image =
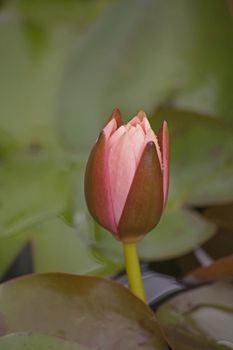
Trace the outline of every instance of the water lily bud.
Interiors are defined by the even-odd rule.
[[[167,200],[168,191],[169,169],[169,139],[167,123],[164,121],[158,133],[157,138],[151,127],[145,113],[141,111],[130,121],[125,125],[123,124],[120,111],[114,110],[108,123],[101,132],[97,141],[92,150],[87,164],[85,178],[85,193],[87,205],[90,212],[96,221],[105,228],[112,232],[117,239],[126,242],[134,242],[140,240],[143,236],[157,225],[159,221]]]

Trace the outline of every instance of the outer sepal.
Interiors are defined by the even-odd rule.
[[[161,167],[154,142],[150,141],[146,146],[140,161],[127,198],[118,227],[119,239],[126,242],[134,242],[140,240],[148,232],[158,224],[163,210],[163,183]]]
[[[165,207],[167,202],[169,185],[169,132],[168,125],[166,121],[164,121],[158,132],[158,143],[161,151],[162,161],[163,182],[164,202],[164,206],[162,207]]]
[[[87,206],[91,214],[96,221],[101,225],[115,234],[117,231],[115,221],[113,213],[109,182],[108,175],[108,171],[106,161],[106,137],[104,132],[102,131],[99,136],[98,140],[93,148],[87,163],[84,184],[84,188]]]
[[[122,115],[119,109],[117,108],[115,108],[112,113],[108,121],[108,122],[112,119],[114,118],[116,120],[117,128],[118,128],[122,125],[124,124],[122,119]]]

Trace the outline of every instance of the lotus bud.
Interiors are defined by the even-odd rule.
[[[120,111],[117,109],[113,111],[110,119],[101,132],[97,141],[93,148],[86,166],[85,181],[85,195],[88,208],[91,214],[98,223],[111,232],[117,239],[128,243],[138,241],[158,224],[166,203],[168,194],[169,166],[169,140],[168,127],[166,121],[164,121],[156,137],[144,112],[140,111],[135,117],[126,124],[123,124]]]

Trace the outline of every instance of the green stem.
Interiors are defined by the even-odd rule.
[[[136,243],[129,243],[123,242],[124,255],[125,259],[126,270],[128,278],[128,281],[129,287],[134,294],[139,298],[146,303],[146,299],[144,287],[142,279],[139,261]]]

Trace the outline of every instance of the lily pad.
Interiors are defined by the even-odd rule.
[[[232,349],[233,343],[233,287],[231,283],[219,283],[203,286],[189,291],[183,292],[173,297],[159,307],[156,314],[164,332],[165,336],[171,347],[175,350],[201,349],[206,350],[219,349]]]
[[[233,229],[233,215],[232,217],[233,209],[233,203],[227,203],[227,204],[219,206],[213,206],[209,208],[204,211],[204,216],[209,220],[215,223],[220,227],[222,227],[228,229]]]
[[[182,255],[204,243],[207,240],[214,234],[216,229],[214,225],[206,221],[199,215],[193,211],[185,209],[181,209],[179,210],[167,210],[164,214],[158,226],[149,234],[145,236],[141,243],[139,248],[140,250],[141,257],[146,260],[160,260],[167,259]]]
[[[8,1],[1,5],[1,15],[3,19],[0,24],[0,40],[2,51],[0,69],[0,88],[1,92],[0,101],[2,117],[0,121],[0,128],[14,139],[18,148],[33,145],[41,147],[56,149],[60,147],[55,119],[56,111],[54,107],[60,85],[61,78],[66,68],[66,61],[81,30],[102,11],[107,4],[108,0],[103,0],[93,3],[78,1],[58,1],[55,7],[53,1],[33,1],[21,0],[16,2]],[[17,64],[14,63],[17,56]]]
[[[6,272],[8,268],[16,258],[20,251],[22,250],[26,243],[28,238],[26,234],[22,234],[20,235],[4,237],[0,237],[0,279]]]
[[[20,155],[9,157],[1,164],[1,192],[0,190],[1,206],[0,219],[2,236],[10,236],[28,227],[45,220],[61,215],[72,196],[71,189],[76,175],[77,180],[80,175],[80,164],[61,156],[55,156],[52,154],[39,154],[37,155],[24,153]]]
[[[81,276],[58,273],[49,273],[33,275],[13,280],[0,286],[0,311],[1,315],[0,330],[2,335],[18,332],[37,332],[51,336],[60,337],[66,340],[77,342],[85,346],[110,350],[114,348],[125,349],[154,349],[163,350],[167,349],[160,329],[153,313],[147,306],[122,285],[96,277]]]
[[[70,227],[60,219],[54,219],[34,226],[33,231],[30,236],[30,230],[28,230],[28,235],[31,239],[33,252],[35,271],[41,272],[54,271],[80,273],[94,273],[101,269],[104,266],[94,258],[87,246],[85,242],[74,228]]]
[[[37,155],[23,154],[9,157],[2,163],[1,180],[1,192],[0,196],[1,202],[0,223],[1,227],[0,246],[0,274],[4,273],[11,262],[16,256],[27,240],[32,242],[34,263],[36,271],[60,271],[84,273],[101,271],[105,264],[98,262],[91,252],[81,234],[82,230],[85,230],[85,223],[81,223],[82,213],[80,208],[79,214],[80,222],[76,223],[76,227],[67,221],[67,213],[68,203],[73,203],[76,194],[81,208],[85,206],[76,184],[82,176],[82,166],[77,162],[71,159],[60,157],[54,157],[42,154]],[[72,205],[69,209],[71,218],[73,214]]]
[[[29,0],[20,0],[15,3],[6,4],[5,7],[17,12],[26,19],[30,19],[34,21],[37,21],[45,26],[49,26],[53,28],[59,27],[63,25],[73,28],[79,29],[86,25],[95,18],[98,13],[111,1],[109,0],[101,0],[97,3],[93,3],[83,2],[79,0],[77,1],[73,1],[59,0],[55,7],[53,1],[54,0],[37,0],[33,1],[33,3]]]
[[[191,280],[195,279],[202,280],[207,280],[233,278],[233,255],[228,256],[215,261],[210,265],[198,268],[193,271],[190,272],[186,277],[187,280]]]
[[[71,55],[68,67],[65,73],[59,100],[59,125],[60,133],[66,144],[77,149],[88,149],[96,138],[96,131],[100,129],[113,108],[120,107],[127,116],[134,115],[139,109],[146,109],[150,113],[163,102],[168,102],[180,107],[210,114],[232,120],[232,96],[231,92],[233,88],[232,63],[233,59],[233,34],[232,19],[226,2],[219,0],[207,0],[204,4],[202,0],[180,1],[176,3],[172,1],[161,2],[153,1],[149,2],[128,0],[113,2],[106,11],[103,11],[90,28],[82,33]],[[77,130],[86,130],[83,134],[77,137]],[[217,26],[212,25],[217,22]]]
[[[79,345],[76,343],[57,338],[58,337],[53,337],[46,335],[39,334],[33,333],[13,333],[15,334],[10,334],[6,336],[0,337],[0,348],[7,350],[40,350],[44,349],[55,350],[96,350],[93,348],[89,348]]]
[[[149,261],[169,259],[186,253],[204,242],[214,234],[215,230],[215,225],[207,222],[199,215],[193,211],[185,209],[170,210],[166,210],[160,222],[157,227],[144,237],[142,241],[138,243],[139,250],[141,258]],[[98,228],[98,238],[90,243],[93,247],[114,261],[123,261],[122,250],[121,243],[114,238],[111,234],[102,228]]]
[[[53,103],[57,90],[59,78],[62,71],[64,56],[64,52],[60,51],[51,44],[44,52],[43,60],[36,60],[34,54],[31,58],[31,53],[25,44],[25,38],[23,28],[23,24],[19,21],[9,20],[11,21],[2,21],[0,27],[0,39],[2,50],[0,70],[0,74],[2,78],[0,83],[1,95],[1,110],[3,116],[0,121],[0,127],[5,133],[9,134],[19,148],[27,146],[34,145],[41,147],[47,147],[58,148],[58,142],[52,118],[53,114]],[[11,16],[11,12],[8,13],[2,12],[2,16]],[[17,64],[15,64],[14,57],[17,57]]]
[[[233,147],[232,141],[233,133],[233,129],[227,124],[211,117],[192,112],[170,108],[160,108],[150,120],[153,128],[156,132],[164,119],[167,120],[171,136],[171,173],[170,202],[176,204],[202,206],[217,203],[225,203],[233,198],[233,177],[229,176],[233,168],[233,161],[232,157]]]

